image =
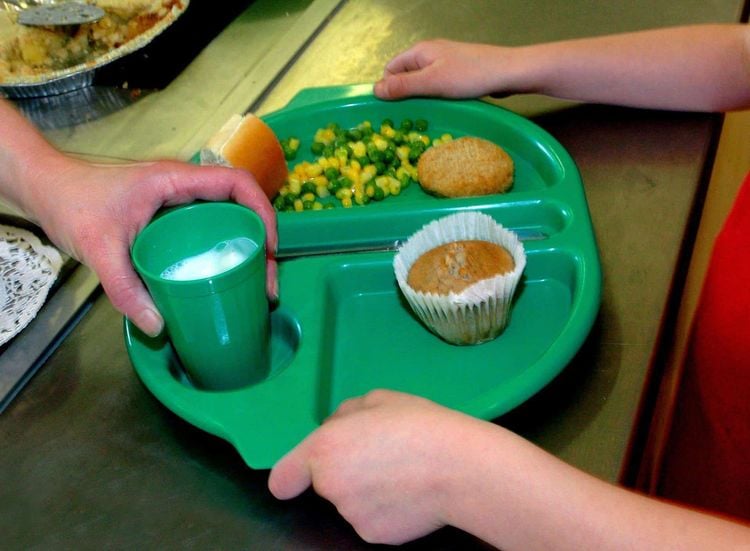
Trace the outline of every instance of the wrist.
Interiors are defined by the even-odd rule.
[[[498,70],[499,77],[505,81],[508,94],[535,94],[544,93],[549,65],[542,49],[544,45],[517,46],[511,50],[506,65]]]
[[[490,511],[493,500],[498,499],[492,473],[512,447],[511,443],[506,441],[511,434],[495,424],[471,418],[456,434],[461,435],[460,440],[454,442],[447,454],[449,458],[439,482],[440,488],[439,517],[444,524],[478,535],[478,521]]]
[[[47,217],[46,213],[55,209],[54,205],[63,178],[61,176],[78,165],[78,161],[67,157],[53,148],[49,148],[32,156],[16,160],[16,170],[12,172],[14,181],[11,185],[11,200],[14,204],[27,218],[38,224],[42,223]]]

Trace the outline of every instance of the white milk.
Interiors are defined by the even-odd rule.
[[[258,248],[254,241],[244,237],[239,237],[226,241],[222,241],[207,251],[180,261],[165,269],[161,274],[162,279],[181,281],[200,279],[214,276],[229,270],[240,264]]]

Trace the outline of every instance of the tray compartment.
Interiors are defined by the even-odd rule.
[[[311,116],[309,107],[291,108],[263,118],[281,139],[296,135],[301,141],[298,157],[290,165],[306,160],[311,161],[316,157],[309,151],[316,129],[335,122],[344,128],[350,128],[368,119],[377,131],[383,119],[391,118],[397,126],[403,118],[417,119],[422,118],[429,122],[428,135],[434,139],[448,132],[456,138],[464,136],[476,136],[490,140],[504,148],[514,160],[517,170],[517,185],[513,186],[516,191],[538,190],[557,184],[564,176],[565,169],[560,157],[539,141],[539,136],[523,124],[517,124],[523,119],[499,107],[472,100],[443,101],[438,112],[435,108],[434,100],[422,99],[409,99],[396,102],[386,102],[371,98],[352,98],[344,102],[336,100],[315,105],[315,116]]]
[[[310,335],[320,348],[319,381],[316,418],[320,422],[334,411],[341,401],[376,388],[388,388],[419,394],[459,410],[469,400],[491,388],[506,386],[508,402],[514,400],[513,380],[531,366],[556,342],[570,317],[581,263],[568,253],[556,250],[537,250],[529,253],[527,270],[517,293],[510,322],[504,333],[493,341],[475,346],[456,346],[447,343],[429,331],[414,315],[402,295],[393,276],[392,253],[349,255],[328,259],[328,265],[322,268],[325,282],[324,301],[326,305],[320,340]],[[310,266],[301,261],[294,269],[309,272]]]
[[[499,107],[475,100],[436,101],[431,99],[411,99],[395,102],[384,102],[369,95],[328,100],[308,105],[303,92],[301,100],[294,100],[288,109],[263,117],[280,138],[296,136],[302,140],[297,160],[289,163],[290,167],[299,162],[315,159],[309,150],[315,130],[332,122],[348,128],[369,119],[376,128],[384,118],[390,118],[398,125],[403,118],[425,118],[430,124],[427,134],[436,138],[447,131],[456,137],[470,135],[482,137],[503,146],[513,159],[516,167],[514,187],[507,193],[479,197],[447,199],[430,196],[417,185],[408,186],[399,196],[362,206],[345,209],[339,206],[333,210],[278,213],[280,251],[287,253],[313,252],[383,243],[384,227],[389,234],[388,239],[403,239],[431,219],[457,211],[477,208],[502,210],[537,204],[557,198],[566,204],[564,182],[578,179],[577,171],[568,154],[551,136],[529,121]],[[541,219],[532,213],[522,219],[528,222]],[[499,215],[498,220],[513,229],[526,226],[508,224]],[[560,230],[560,224],[551,224],[550,231]]]

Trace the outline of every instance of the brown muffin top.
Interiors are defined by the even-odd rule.
[[[420,185],[428,192],[447,197],[464,197],[506,192],[512,185],[514,173],[514,164],[510,156],[500,147],[490,141],[475,137],[462,137],[428,149],[421,155],[417,166]]]
[[[511,254],[501,246],[484,240],[466,240],[448,243],[429,250],[417,259],[409,270],[407,282],[415,291],[428,292],[444,295],[451,293],[459,293],[476,282],[513,271],[515,264]]]

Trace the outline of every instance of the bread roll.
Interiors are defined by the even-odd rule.
[[[269,199],[273,198],[284,183],[287,176],[287,167],[281,144],[269,126],[253,114],[242,116],[237,114],[231,117],[216,134],[211,137],[200,152],[201,165],[218,165],[244,169],[252,174]]]
[[[418,162],[419,183],[426,191],[443,197],[464,197],[500,193],[507,191],[512,186],[514,177],[514,164],[511,158],[502,148],[487,140],[475,137],[463,137],[428,149],[420,158]]]

